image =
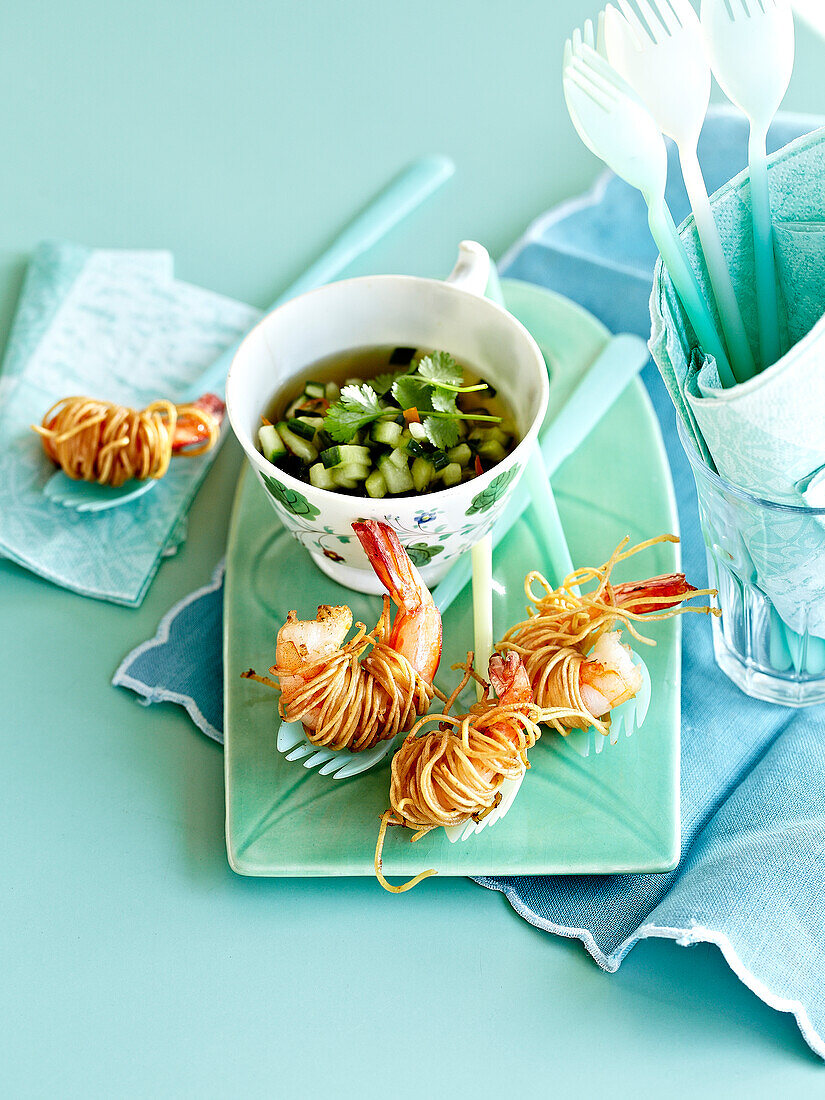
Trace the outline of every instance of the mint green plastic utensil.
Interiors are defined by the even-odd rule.
[[[447,181],[454,174],[455,164],[446,156],[432,155],[417,159],[401,172],[344,230],[333,243],[265,312],[270,313],[287,301],[332,280],[359,256],[368,250]],[[95,512],[130,503],[152,489],[158,482],[154,480],[132,481],[118,489],[72,479],[60,470],[52,476],[44,487],[44,494],[55,503],[82,512]],[[180,403],[193,401],[203,393],[221,390],[239,343],[229,347],[180,399]]]
[[[741,382],[755,375],[756,365],[711,207],[696,148],[710,99],[711,73],[699,20],[688,0],[634,0],[617,0],[620,10],[610,3],[604,11],[604,38],[609,61],[641,99],[664,134],[674,140],[678,150],[682,174],[693,213],[734,375]]]
[[[539,439],[546,480],[551,479],[563,461],[579,447],[648,360],[648,351],[644,341],[632,334],[619,334],[608,341],[558,413],[542,430]],[[443,614],[470,580],[471,565],[466,554],[453,566],[434,591],[436,603]],[[519,485],[491,534],[494,550],[530,505],[530,494],[525,485]]]
[[[794,61],[794,30],[792,9],[788,0],[701,0],[701,21],[714,75],[725,94],[748,118],[750,126],[748,153],[760,348],[763,368],[775,363],[781,356],[778,300],[766,148],[767,131],[788,87]]]
[[[697,282],[665,201],[667,155],[662,134],[650,113],[627,83],[596,50],[592,23],[587,21],[583,33],[577,30],[565,44],[563,85],[565,98],[571,119],[584,143],[618,175],[642,193],[647,205],[650,230],[700,343],[706,352],[715,358],[723,386],[736,384],[723,343]]]

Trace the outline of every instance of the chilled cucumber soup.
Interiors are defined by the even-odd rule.
[[[471,367],[442,350],[385,346],[354,349],[318,360],[279,393],[262,418],[258,448],[276,467],[314,486],[350,495],[376,497],[429,493],[473,479],[498,464],[519,442],[512,412],[499,395]]]

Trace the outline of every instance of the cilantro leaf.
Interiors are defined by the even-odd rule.
[[[440,412],[455,415],[458,413],[456,402],[456,396],[454,391],[434,388],[431,393],[431,398],[433,409]]]
[[[392,395],[402,409],[416,408],[420,413],[432,411],[434,406],[431,397],[432,388],[429,383],[412,375],[403,375],[395,380],[392,391]]]
[[[392,388],[397,374],[388,372],[388,373],[379,374],[368,383],[375,392],[382,396],[388,393]]]
[[[424,417],[423,424],[427,438],[436,448],[444,450],[454,446],[459,440],[459,430],[457,421],[453,419],[430,417]]]
[[[324,428],[337,443],[348,443],[358,430],[381,416],[386,410],[375,391],[369,385],[347,385],[342,389],[340,399],[329,408],[324,419]]]
[[[418,375],[435,385],[444,384],[451,387],[461,387],[463,379],[463,371],[448,352],[442,351],[434,351],[431,355],[423,358],[418,362]]]

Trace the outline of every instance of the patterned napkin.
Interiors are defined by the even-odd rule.
[[[708,623],[698,616],[684,617],[682,732],[682,862],[668,875],[482,878],[480,885],[503,892],[517,913],[540,929],[579,939],[602,968],[613,972],[639,938],[666,936],[685,946],[702,941],[716,943],[737,975],[773,1008],[794,1013],[806,1041],[825,1058],[825,708],[797,712],[760,703],[743,695],[715,666]],[[505,258],[505,274],[541,284],[577,300],[613,329],[649,333],[648,302],[656,253],[648,234],[645,208],[637,193],[612,176],[604,176],[591,193],[541,218]],[[166,699],[182,703],[202,730],[221,741],[221,567],[210,585],[167,613],[156,636],[127,657],[113,679],[152,702]],[[649,365],[644,375],[664,430],[680,512],[684,568],[697,584],[703,583],[706,557],[697,519],[693,477],[675,434],[673,408],[658,373]],[[710,186],[716,189],[746,161],[746,125],[724,113],[707,122],[700,150]],[[777,122],[771,137],[774,149],[811,127],[808,122],[786,118]],[[669,199],[678,218],[688,213],[685,193],[674,184]],[[679,179],[674,161],[670,178]]]
[[[170,253],[92,250],[66,243],[46,242],[38,247],[29,265],[0,375],[0,553],[49,580],[80,593],[135,607],[141,602],[164,554],[173,553],[185,536],[185,514],[216,453],[187,460],[173,461],[166,476],[148,493],[132,502],[100,513],[80,513],[48,501],[41,490],[55,468],[45,457],[38,437],[30,428],[58,398],[82,393],[139,407],[159,397],[176,398],[257,320],[258,310],[174,279]]]

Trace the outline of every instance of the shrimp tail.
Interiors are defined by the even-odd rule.
[[[190,405],[183,407],[185,411],[178,418],[172,438],[171,449],[175,453],[186,447],[202,444],[211,438],[210,420],[216,430],[221,424],[225,410],[224,402],[214,394],[208,393],[203,395]],[[199,409],[207,414],[206,418],[199,416]]]
[[[669,609],[681,603],[699,590],[687,581],[684,573],[659,576],[636,582],[627,582],[611,586],[615,604],[638,614],[646,614]]]
[[[399,607],[410,607],[416,603],[421,589],[425,587],[420,575],[407,554],[394,529],[387,524],[376,520],[353,521],[352,526],[363,547],[373,569],[381,582]]]
[[[488,669],[489,678],[500,703],[507,705],[515,705],[534,701],[529,676],[520,656],[512,650],[505,654],[495,653],[490,659]]]
[[[442,647],[442,631],[441,616],[429,591],[401,543],[394,529],[387,524],[376,520],[355,521],[352,526],[376,574],[399,608],[388,640],[390,647],[403,654],[424,679],[431,683],[440,662]]]

